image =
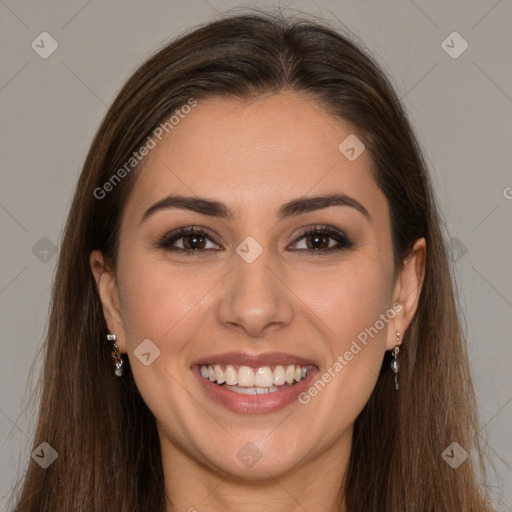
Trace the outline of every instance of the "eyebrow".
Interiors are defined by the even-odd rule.
[[[157,202],[147,209],[142,216],[140,223],[145,222],[150,216],[159,211],[170,209],[180,209],[192,211],[204,215],[229,220],[235,219],[235,214],[228,206],[221,202],[204,197],[175,195],[171,194]],[[367,209],[357,200],[347,195],[340,193],[299,198],[288,202],[282,205],[278,213],[278,220],[293,216],[297,216],[301,214],[334,206],[346,206],[354,208],[365,216],[369,222],[373,221]]]

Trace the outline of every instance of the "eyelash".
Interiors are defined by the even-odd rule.
[[[356,245],[347,235],[342,232],[324,225],[311,227],[300,233],[294,243],[310,235],[324,235],[338,242],[338,246],[330,247],[323,249],[293,249],[293,251],[305,251],[311,254],[325,254],[350,248]],[[214,242],[215,244],[220,245],[205,231],[201,228],[197,227],[190,227],[188,228],[181,228],[165,235],[157,241],[157,247],[168,251],[185,253],[190,255],[212,250],[213,249],[186,249],[175,247],[171,244],[184,237],[190,235],[198,235],[203,236]]]

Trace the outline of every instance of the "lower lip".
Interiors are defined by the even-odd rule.
[[[298,395],[306,389],[313,377],[318,371],[316,368],[310,369],[306,378],[290,387],[275,392],[258,395],[247,395],[234,392],[229,390],[222,386],[215,384],[201,375],[200,370],[198,366],[193,366],[192,370],[198,379],[201,386],[212,400],[217,403],[236,413],[245,414],[262,414],[274,412],[282,409],[298,400]]]

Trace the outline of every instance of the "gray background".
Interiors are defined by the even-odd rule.
[[[57,250],[74,187],[94,131],[122,84],[145,58],[183,30],[241,3],[217,0],[157,1],[28,1],[0,0],[1,31],[0,126],[1,155],[0,220],[1,235],[0,296],[1,346],[0,375],[0,510],[6,510],[6,498],[18,473],[30,456],[30,441],[36,410],[29,400],[41,365],[36,353],[43,341]],[[404,102],[428,158],[437,194],[448,225],[450,242],[479,401],[482,438],[488,440],[496,471],[490,473],[490,484],[499,511],[512,509],[510,427],[512,423],[511,355],[512,273],[511,222],[512,218],[511,127],[512,102],[511,37],[512,6],[510,0],[454,1],[396,0],[356,2],[308,0],[275,4],[341,21],[367,45],[391,77]],[[30,45],[45,30],[59,43],[56,51],[44,60]],[[445,39],[456,30],[470,46],[455,59],[444,50],[447,44],[453,53],[461,49],[461,41]]]

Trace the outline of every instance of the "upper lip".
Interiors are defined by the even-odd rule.
[[[276,352],[254,354],[239,352],[228,352],[224,353],[207,356],[195,361],[192,365],[221,364],[235,364],[256,367],[280,365],[286,365],[316,366],[315,362],[309,359],[286,353]]]

